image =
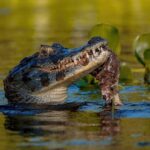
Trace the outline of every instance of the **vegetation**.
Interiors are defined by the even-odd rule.
[[[144,79],[146,83],[150,84],[150,33],[145,33],[147,34],[142,34],[137,36],[134,42],[133,46],[135,51],[135,55],[137,59],[145,68],[145,74]]]

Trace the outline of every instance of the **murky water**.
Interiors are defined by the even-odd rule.
[[[6,101],[4,94],[2,81],[10,69],[17,64],[19,60],[37,50],[40,44],[49,44],[53,42],[59,42],[63,44],[67,47],[74,47],[83,44],[88,38],[88,33],[94,24],[105,23],[116,25],[120,31],[123,52],[122,53],[122,59],[135,67],[141,67],[136,61],[133,55],[132,42],[136,35],[146,32],[150,32],[150,17],[149,12],[150,4],[148,0],[130,0],[126,1],[118,0],[109,0],[106,5],[106,0],[61,0],[28,0],[24,1],[16,0],[0,0],[0,58],[1,62],[0,69],[0,135],[0,149],[3,150],[11,149],[15,150],[24,149],[28,149],[32,150],[36,149],[70,149],[68,150],[81,149],[122,149],[150,149],[150,89],[142,83],[142,74],[135,75],[135,79],[140,81],[135,83],[125,84],[120,91],[120,95],[124,105],[116,110],[112,110],[104,107],[104,103],[101,98],[98,90],[81,90],[73,84],[69,89],[68,94],[67,105],[60,107],[54,107],[48,106],[45,108],[31,108],[18,106],[14,107],[6,105]],[[128,61],[126,55],[130,56]]]

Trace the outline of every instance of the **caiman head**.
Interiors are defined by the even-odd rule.
[[[66,87],[76,80],[90,73],[94,70],[100,66],[109,58],[110,52],[107,47],[107,41],[99,37],[93,37],[83,46],[79,48],[69,49],[70,48],[65,48],[61,45],[56,43],[49,46],[45,45],[41,45],[40,51],[36,53],[31,56],[24,58],[10,73],[4,81],[4,85],[6,96],[9,100],[14,102],[37,103],[41,103],[60,102],[66,98]]]

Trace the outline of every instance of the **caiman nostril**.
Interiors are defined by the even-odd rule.
[[[96,52],[100,52],[100,51],[97,47],[95,50]]]

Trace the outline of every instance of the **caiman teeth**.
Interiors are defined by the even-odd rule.
[[[81,61],[81,58],[77,58],[78,61]]]
[[[58,64],[58,69],[61,69],[61,64]]]
[[[68,60],[65,62],[70,63],[72,62],[72,59],[66,59]]]
[[[96,58],[97,55],[94,48],[93,50],[92,48],[93,54]]]
[[[56,69],[58,67],[56,66],[52,66],[51,69],[52,70]]]
[[[90,57],[88,53],[85,53],[87,58],[89,59]]]
[[[88,52],[89,55],[93,55],[93,51],[90,49]]]
[[[73,58],[74,64],[77,65],[78,63],[76,58]]]
[[[98,49],[101,53],[101,47],[98,47]]]

